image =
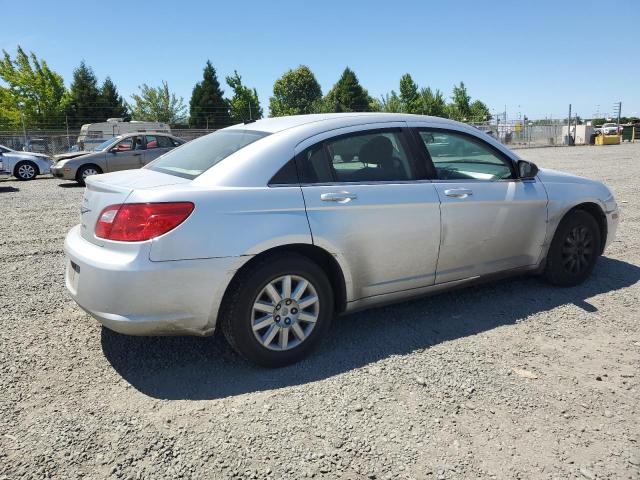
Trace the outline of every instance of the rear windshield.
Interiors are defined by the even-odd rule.
[[[225,158],[248,145],[270,134],[266,132],[235,129],[217,131],[189,142],[169,152],[148,164],[145,168],[186,178],[193,179],[201,174]]]

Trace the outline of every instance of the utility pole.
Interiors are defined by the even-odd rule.
[[[24,112],[21,111],[21,115],[23,130],[24,143],[24,147],[28,146],[27,145],[27,139],[26,128],[25,123]]]
[[[568,127],[567,134],[567,145],[572,145],[571,138],[571,122],[572,106],[573,105],[569,104]]]
[[[249,99],[249,120],[252,120],[252,115],[251,102]]]
[[[66,113],[65,116],[66,131],[68,147],[70,150],[71,146],[70,148],[69,128],[68,121],[68,116]]]
[[[618,104],[618,109],[617,122],[618,132],[620,128],[621,110],[621,101],[619,101]]]

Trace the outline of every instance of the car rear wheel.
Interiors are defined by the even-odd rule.
[[[88,176],[95,175],[103,173],[101,169],[95,165],[85,165],[78,170],[76,177],[77,182],[82,185],[85,185],[85,180]]]
[[[593,216],[582,210],[574,210],[565,216],[559,225],[550,247],[544,272],[545,279],[555,285],[568,287],[577,285],[585,281],[591,273],[601,250],[601,237],[599,227]]]
[[[37,176],[39,172],[38,168],[36,164],[30,161],[20,161],[15,167],[14,171],[14,175],[18,180],[25,181],[32,180]]]
[[[258,261],[240,273],[230,286],[221,311],[222,330],[230,345],[239,353],[253,363],[269,367],[279,367],[299,361],[313,351],[328,329],[334,313],[333,296],[329,281],[321,268],[306,257],[296,254],[278,254]]]

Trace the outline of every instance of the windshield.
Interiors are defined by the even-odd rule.
[[[225,158],[252,143],[270,134],[269,133],[239,129],[224,129],[199,138],[187,143],[180,147],[170,151],[145,167],[153,170],[186,178],[193,179],[201,174]]]
[[[93,151],[102,151],[106,149],[106,148],[120,138],[118,137],[114,138],[112,138],[110,139],[105,141],[94,148]]]

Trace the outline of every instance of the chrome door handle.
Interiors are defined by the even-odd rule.
[[[447,196],[457,198],[465,198],[472,195],[473,194],[472,190],[460,188],[458,189],[448,189],[443,192]]]
[[[322,201],[335,202],[342,203],[346,203],[357,198],[357,194],[348,192],[334,192],[330,193],[323,193],[320,197]]]

